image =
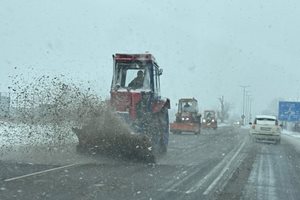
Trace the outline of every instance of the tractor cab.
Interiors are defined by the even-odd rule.
[[[202,124],[203,128],[211,128],[216,129],[217,127],[217,122],[216,115],[215,111],[211,110],[205,110],[203,115]]]
[[[196,99],[192,98],[193,99],[180,99],[178,105],[178,113],[185,113],[183,112],[190,113],[198,113],[198,103]]]
[[[111,104],[114,109],[121,114],[125,115],[132,120],[134,120],[139,117],[139,111],[142,111],[142,113],[149,112],[155,112],[159,110],[162,106],[157,106],[158,103],[160,105],[164,102],[160,102],[161,98],[160,93],[160,76],[162,75],[162,71],[157,64],[155,58],[150,54],[113,54],[114,63],[113,76],[111,88]]]
[[[114,60],[114,70],[111,91],[115,91],[130,90],[133,92],[151,92],[158,97],[160,94],[160,75],[162,75],[162,71],[156,63],[155,58],[150,54],[117,54],[113,56]]]

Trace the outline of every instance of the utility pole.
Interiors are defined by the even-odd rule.
[[[248,97],[248,92],[246,89],[245,96],[245,124],[247,124],[248,120],[248,107],[249,103],[248,99],[249,95]]]
[[[241,119],[242,117],[242,125],[245,125],[245,102],[246,88],[251,87],[248,85],[241,85],[243,86],[239,86],[243,89],[243,101],[242,114]]]
[[[249,92],[250,91],[246,91],[246,110],[245,114],[247,121],[247,123],[250,122],[250,116],[249,118],[250,114],[250,100],[251,96]]]
[[[251,96],[250,99],[249,104],[250,102],[249,107],[249,120],[251,123],[252,119],[252,102],[253,100]]]
[[[223,124],[225,116],[224,105],[224,96],[221,96],[219,99],[221,105],[221,109],[220,113],[221,117],[221,121]]]

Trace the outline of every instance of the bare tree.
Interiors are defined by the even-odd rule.
[[[229,103],[227,102],[225,102],[224,97],[225,96],[222,96],[219,98],[218,99],[220,103],[220,110],[216,113],[218,113],[218,117],[221,121],[221,123],[222,123],[229,118],[229,112],[231,107]]]

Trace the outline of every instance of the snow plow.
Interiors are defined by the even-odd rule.
[[[215,111],[211,110],[206,110],[205,109],[204,114],[202,121],[202,127],[207,129],[210,128],[217,129],[217,122],[216,115]]]
[[[169,125],[168,110],[170,107],[170,100],[166,98],[165,99],[160,96],[160,76],[163,74],[152,54],[145,54],[117,54],[113,55],[113,75],[110,93],[109,105],[104,114],[102,112],[101,117],[96,117],[81,128],[74,128],[73,130],[77,135],[79,142],[77,148],[81,150],[91,149],[94,151],[106,152],[139,159],[151,160],[155,159],[155,156],[167,152],[169,133]]]
[[[176,120],[172,123],[170,125],[170,132],[174,133],[175,134],[179,134],[183,132],[192,132],[198,135],[201,131],[201,114],[198,113],[198,103],[196,99],[194,98],[183,98],[179,100],[178,105],[178,110],[176,114]]]

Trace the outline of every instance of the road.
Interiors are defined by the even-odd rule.
[[[147,200],[166,199],[300,199],[300,139],[285,135],[282,136],[282,143],[278,145],[263,143],[254,143],[249,139],[248,130],[229,127],[221,127],[216,130],[203,131],[201,135],[186,134],[176,135],[170,135],[170,142],[167,154],[159,158],[155,164],[151,164],[111,158],[98,155],[85,155],[76,153],[74,145],[61,146],[53,148],[41,147],[19,147],[13,150],[1,150],[0,173],[0,199],[51,199],[55,200],[62,199],[143,199]]]

